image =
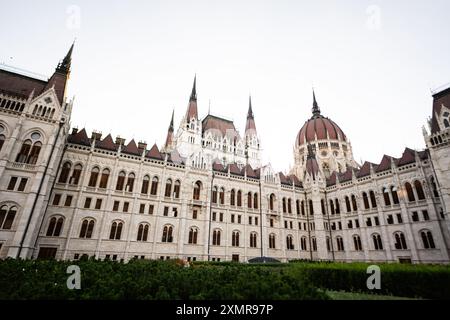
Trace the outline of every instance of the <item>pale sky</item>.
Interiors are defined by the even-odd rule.
[[[264,162],[270,162],[276,170],[286,171],[293,162],[293,147],[297,133],[311,114],[313,85],[323,114],[336,122],[351,140],[356,161],[365,160],[379,163],[384,153],[399,157],[406,146],[418,149],[425,147],[421,128],[431,115],[431,90],[450,83],[450,22],[448,15],[450,4],[449,0],[417,1],[282,1],[211,1],[48,1],[0,0],[2,15],[0,22],[0,62],[49,76],[76,37],[68,95],[75,98],[71,126],[120,135],[128,140],[144,140],[151,144],[163,145],[173,107],[177,127],[186,109],[195,72],[197,76],[198,105],[201,118],[206,115],[211,100],[211,113],[234,120],[237,128],[243,133],[248,105],[248,96],[251,92],[256,124],[262,144]]]

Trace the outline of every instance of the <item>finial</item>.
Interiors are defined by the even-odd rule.
[[[312,110],[313,116],[319,116],[320,114],[320,109],[317,102],[315,95],[315,91],[313,87],[313,106]]]

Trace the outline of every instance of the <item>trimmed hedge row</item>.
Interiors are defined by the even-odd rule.
[[[450,267],[441,265],[416,265],[394,264],[376,264],[380,267],[381,275],[381,290],[369,290],[367,287],[367,279],[372,274],[367,274],[367,267],[371,264],[361,263],[290,263],[291,266],[304,276],[307,280],[320,288],[334,290],[342,290],[350,292],[358,292],[391,295],[402,297],[433,299],[450,299]]]
[[[267,268],[263,266],[255,266],[250,268],[239,264],[217,265],[196,265],[192,267],[185,267],[178,261],[158,261],[138,260],[125,263],[92,260],[72,262],[64,261],[26,260],[16,260],[8,259],[0,262],[0,299],[95,299],[106,300],[125,299],[138,300],[142,299],[151,300],[211,300],[240,299],[251,300],[327,299],[327,295],[315,288],[302,277],[298,278],[296,273],[289,268]],[[67,267],[73,264],[79,265],[81,272],[81,290],[67,290],[66,282],[70,274],[66,273]]]

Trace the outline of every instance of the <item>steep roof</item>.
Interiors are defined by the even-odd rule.
[[[416,160],[415,155],[416,151],[409,148],[405,148],[405,152],[404,150],[402,157],[398,160],[398,166],[401,166],[416,162]]]
[[[102,140],[100,140],[96,141],[95,146],[98,148],[112,151],[116,151],[118,150],[118,146],[115,144],[110,133]]]
[[[48,82],[38,79],[34,78],[20,74],[11,72],[6,70],[0,69],[0,92],[13,96],[20,98],[27,99],[30,95],[33,90],[35,91],[35,96],[41,94],[44,90]]]
[[[124,153],[130,154],[133,155],[141,155],[142,153],[143,152],[139,150],[133,138],[128,144],[128,145],[123,148],[122,151]]]
[[[89,146],[91,145],[91,141],[88,137],[85,129],[84,128],[81,130],[74,134],[70,134],[68,137],[68,142],[70,143],[82,145]]]
[[[380,163],[375,170],[375,172],[382,172],[388,170],[389,170],[393,167],[392,166],[391,160],[392,162],[392,157],[385,155],[384,155]]]
[[[436,114],[440,114],[442,107],[442,105],[444,105],[448,108],[450,108],[450,87],[437,93],[433,95],[433,107],[432,111],[431,128],[431,133],[433,134],[441,130],[439,127],[438,120],[437,122]]]
[[[154,144],[151,149],[147,152],[146,157],[149,158],[160,160],[164,160],[163,159],[162,155],[158,148],[156,144]]]
[[[216,130],[220,131],[223,136],[229,135],[232,134],[232,135],[237,134],[233,121],[228,120],[212,115],[208,115],[203,119],[202,124],[202,129],[203,133],[204,133],[209,130]]]

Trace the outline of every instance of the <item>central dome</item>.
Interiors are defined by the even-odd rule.
[[[298,133],[296,141],[296,145],[300,146],[306,143],[312,142],[316,140],[336,140],[346,142],[346,137],[344,133],[336,123],[330,119],[322,116],[319,108],[314,94],[314,99],[312,113],[313,111],[313,116],[307,121],[305,123]]]

